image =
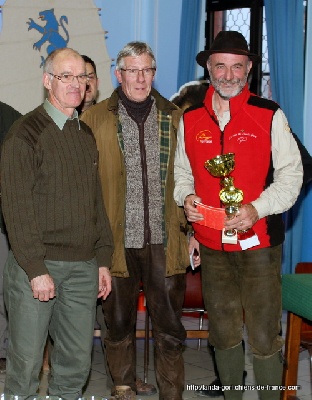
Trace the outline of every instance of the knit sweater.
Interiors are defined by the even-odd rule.
[[[39,107],[20,119],[10,130],[4,142],[1,157],[1,187],[3,212],[13,253],[19,264],[25,271],[30,279],[48,273],[43,260],[68,261],[85,261],[96,257],[99,266],[110,266],[113,244],[109,223],[103,205],[98,173],[98,155],[94,138],[91,131],[84,123],[80,121],[80,128],[77,120],[68,120],[61,131],[42,107]]]
[[[162,207],[161,186],[159,168],[159,137],[157,121],[157,110],[154,104],[146,119],[142,120],[139,124],[131,118],[122,104],[120,104],[119,111],[120,119],[123,129],[124,154],[127,177],[125,247],[134,248],[142,248],[148,243],[155,244],[159,244],[163,243],[162,232]]]

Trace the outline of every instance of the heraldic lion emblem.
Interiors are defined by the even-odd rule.
[[[66,47],[69,40],[69,35],[64,23],[68,24],[68,19],[64,15],[60,17],[59,22],[54,14],[54,9],[50,9],[39,12],[39,17],[42,21],[46,21],[44,26],[37,24],[31,17],[26,23],[29,25],[28,30],[35,29],[42,34],[41,39],[34,43],[33,46],[34,49],[39,51],[44,43],[49,42],[49,44],[47,47],[47,53],[48,55],[53,51],[57,49]],[[66,39],[63,38],[59,32],[59,26],[61,26],[66,35]],[[45,61],[45,57],[41,56],[41,63],[40,67],[42,67]]]

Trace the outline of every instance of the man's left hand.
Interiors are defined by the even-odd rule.
[[[192,252],[194,252],[192,257],[193,261],[193,264],[194,268],[197,268],[201,263],[199,246],[199,242],[196,240],[194,236],[191,236],[189,240],[189,253],[191,257]]]
[[[237,213],[234,218],[230,219],[225,218],[225,221],[224,226],[226,230],[234,229],[239,230],[245,230],[249,229],[256,223],[259,218],[258,213],[255,207],[251,204],[245,204],[240,207],[238,212]]]
[[[107,298],[111,291],[111,277],[109,269],[106,267],[100,267],[99,270],[99,287],[98,298],[102,298],[104,300]]]

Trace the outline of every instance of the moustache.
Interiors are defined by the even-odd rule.
[[[223,79],[219,79],[218,82],[222,84],[228,84],[235,85],[233,84],[238,84],[242,81],[239,79],[235,79],[229,80]]]

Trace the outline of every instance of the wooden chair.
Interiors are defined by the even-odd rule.
[[[310,371],[311,385],[312,383],[312,322],[308,320],[303,318],[302,320],[301,327],[300,340],[300,344],[303,348],[307,349],[309,353],[310,363]],[[295,271],[295,273],[312,273],[312,262],[302,262],[297,264]]]
[[[298,375],[298,366],[300,346],[308,349],[310,358],[310,367],[311,381],[312,379],[312,319],[310,320],[311,313],[307,314],[309,320],[302,317],[302,312],[297,297],[301,299],[305,298],[305,302],[309,297],[309,305],[311,299],[310,292],[311,282],[307,279],[308,275],[305,276],[303,281],[301,278],[297,285],[301,284],[300,288],[306,285],[308,285],[301,294],[294,284],[292,288],[289,280],[294,280],[298,281],[300,277],[293,276],[283,276],[283,305],[287,304],[287,310],[293,310],[288,312],[287,321],[287,326],[285,346],[285,362],[283,374],[283,384],[287,389],[283,391],[281,396],[282,400],[297,400],[295,386],[297,385]],[[312,263],[306,262],[298,263],[295,270],[296,274],[312,274]],[[292,292],[287,292],[292,289]]]

